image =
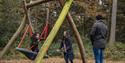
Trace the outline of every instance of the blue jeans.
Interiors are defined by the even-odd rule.
[[[95,63],[103,63],[103,58],[104,60],[103,54],[104,48],[94,48],[93,46],[93,50],[95,59]]]

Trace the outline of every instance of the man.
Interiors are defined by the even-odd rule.
[[[96,16],[96,21],[93,26],[90,33],[90,39],[92,43],[95,60],[95,63],[103,63],[103,52],[105,48],[106,44],[107,32],[107,28],[106,24],[105,24],[103,19],[104,19],[101,15],[97,15],[99,16]]]
[[[64,58],[66,62],[67,63],[68,63],[69,60],[70,62],[73,63],[73,58],[74,58],[72,44],[71,39],[69,33],[66,31],[64,31],[64,35],[61,43],[60,48],[62,50],[64,54]]]

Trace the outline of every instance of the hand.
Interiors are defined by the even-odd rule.
[[[60,52],[60,49],[55,50],[58,52]]]

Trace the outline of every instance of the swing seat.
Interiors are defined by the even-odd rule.
[[[34,60],[36,57],[37,56],[37,52],[33,52],[29,50],[24,48],[20,48],[16,47],[16,50],[20,52],[26,56],[28,58],[32,60]]]

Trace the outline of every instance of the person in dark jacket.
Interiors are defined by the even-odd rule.
[[[66,63],[68,63],[69,60],[70,62],[73,63],[73,58],[74,58],[72,44],[71,39],[69,33],[66,31],[64,31],[64,35],[60,46],[60,49],[63,50],[64,56],[64,60],[65,58]]]
[[[103,52],[105,48],[106,44],[107,32],[107,28],[106,24],[105,24],[102,16],[101,15],[97,15],[99,16],[96,16],[96,21],[93,26],[90,33],[90,39],[92,43],[95,60],[95,63],[103,63]]]

